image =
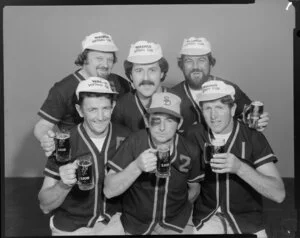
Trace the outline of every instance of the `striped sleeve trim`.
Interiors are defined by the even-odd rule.
[[[264,164],[271,162],[277,162],[277,159],[275,155],[274,154],[270,154],[268,155],[263,157],[259,159],[254,162],[254,167],[256,168]]]
[[[47,120],[51,122],[52,123],[56,123],[60,121],[60,119],[58,119],[48,114],[42,110],[40,109],[38,113],[38,115]]]
[[[189,178],[188,183],[193,183],[198,182],[203,180],[205,176],[205,174],[202,174],[192,179],[190,179]]]
[[[55,179],[60,180],[60,176],[59,173],[53,171],[47,168],[45,168],[44,171],[44,175],[48,176]]]
[[[118,172],[120,172],[124,170],[119,166],[113,162],[112,161],[108,161],[108,166],[112,169]]]

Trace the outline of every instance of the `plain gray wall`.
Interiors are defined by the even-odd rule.
[[[171,86],[184,79],[177,65],[176,58],[184,38],[194,36],[208,38],[212,45],[217,62],[211,73],[237,83],[250,98],[265,102],[265,110],[270,113],[271,119],[265,134],[279,160],[278,167],[283,177],[294,177],[293,104],[293,33],[295,14],[293,6],[286,12],[287,1],[277,0],[257,0],[255,4],[203,5],[176,5],[74,6],[10,6],[4,8],[4,77],[5,121],[5,177],[32,177],[41,176],[46,159],[39,144],[35,139],[32,132],[34,125],[38,119],[37,113],[52,85],[76,69],[74,61],[81,49],[81,42],[86,35],[99,31],[110,33],[120,50],[118,54],[119,61],[114,68],[114,72],[124,76],[123,61],[127,56],[130,44],[140,40],[154,41],[161,44],[164,54],[170,65],[170,69],[165,84]]]

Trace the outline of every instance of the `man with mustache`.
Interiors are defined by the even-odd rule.
[[[241,117],[245,105],[249,105],[251,101],[247,95],[235,84],[229,81],[214,76],[210,74],[211,68],[215,65],[216,61],[211,52],[211,44],[204,38],[191,37],[184,40],[180,53],[180,57],[178,59],[178,65],[184,75],[185,80],[172,87],[173,92],[179,96],[182,100],[181,109],[184,121],[180,131],[183,132],[191,125],[201,123],[205,123],[202,112],[196,99],[196,95],[198,94],[202,84],[210,80],[221,80],[235,87],[237,108],[235,114],[235,118]],[[269,120],[268,113],[264,112],[258,122],[258,130],[262,131],[267,125]]]
[[[125,233],[134,235],[149,234],[155,235],[164,234],[187,234],[192,233],[192,226],[188,225],[188,221],[191,220],[192,205],[200,191],[199,182],[203,179],[204,175],[201,169],[199,160],[200,152],[198,148],[176,132],[182,121],[182,117],[180,114],[180,105],[181,99],[177,96],[169,92],[161,92],[152,94],[151,106],[148,109],[148,119],[149,128],[134,132],[124,141],[114,156],[108,161],[108,165],[111,169],[105,178],[104,185],[104,194],[109,198],[122,194],[122,209],[121,221],[124,227]],[[169,175],[162,178],[154,172],[157,168],[157,149],[162,146],[167,147],[169,160],[164,168],[169,167]]]
[[[118,101],[112,116],[112,121],[123,125],[127,127],[132,131],[136,131],[148,127],[148,123],[146,117],[147,110],[149,106],[152,95],[156,92],[166,91],[166,88],[162,87],[161,84],[164,80],[168,71],[169,67],[167,60],[163,56],[162,50],[160,45],[155,43],[144,41],[139,41],[134,44],[132,44],[127,58],[124,62],[125,73],[132,83],[135,90],[126,94],[121,98]]]
[[[97,76],[107,79],[120,95],[121,96],[125,93],[130,91],[131,89],[130,83],[122,77],[111,72],[114,65],[117,61],[116,53],[118,49],[114,43],[111,36],[102,32],[98,32],[87,36],[85,38],[82,42],[82,51],[75,60],[75,64],[80,67],[80,68],[60,81],[54,84],[54,85],[50,90],[47,98],[44,102],[38,113],[40,117],[39,121],[35,124],[34,133],[35,137],[40,141],[41,145],[45,152],[46,156],[49,156],[54,147],[54,134],[53,130],[56,125],[59,129],[63,127],[69,129],[76,125],[82,121],[75,108],[75,91],[78,83],[92,76]]]

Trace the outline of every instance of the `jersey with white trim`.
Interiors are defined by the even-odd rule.
[[[39,116],[48,121],[59,126],[59,127],[63,126],[70,129],[74,126],[82,122],[82,118],[78,114],[75,107],[76,99],[75,91],[79,82],[86,79],[79,73],[80,69],[69,75],[60,81],[55,83],[49,91],[48,95],[38,113]],[[128,81],[120,76],[115,74],[109,74],[108,80],[112,86],[119,92],[119,97],[128,92],[132,90]]]
[[[206,164],[202,159],[202,163],[205,167],[205,179],[201,184],[201,192],[194,205],[193,218],[193,222],[197,229],[201,229],[203,225],[216,211],[219,206],[229,222],[235,233],[254,233],[265,228],[264,227],[262,212],[262,195],[243,180],[235,174],[225,173],[227,174],[219,174],[212,172],[209,164]],[[225,151],[233,154],[238,158],[250,166],[255,169],[264,164],[278,161],[265,137],[262,133],[248,127],[244,124],[234,120],[234,128],[228,140],[225,145]],[[207,131],[203,125],[200,124],[190,127],[186,133],[187,138],[198,145],[203,152],[205,142],[209,142],[211,133]]]
[[[192,206],[188,199],[188,183],[195,183],[199,182],[203,179],[204,175],[203,171],[200,167],[199,152],[199,148],[178,134],[176,134],[173,144],[173,151],[171,155],[171,176],[165,179],[155,177],[155,173],[149,173],[143,172],[123,194],[123,199],[122,203],[123,209],[121,220],[125,230],[131,234],[150,234],[157,223],[166,228],[171,229],[178,232],[182,232],[188,221],[192,210]],[[147,149],[155,147],[150,139],[149,131],[145,129],[131,134],[123,143],[113,158],[108,161],[108,166],[115,171],[119,172],[123,170],[143,152]]]
[[[120,197],[118,197],[111,199],[106,199],[103,193],[103,184],[104,178],[108,171],[107,162],[113,156],[124,139],[129,135],[130,131],[126,128],[120,125],[109,123],[109,130],[104,142],[101,153],[97,148],[88,135],[82,124],[72,128],[70,140],[71,142],[71,152],[72,162],[79,156],[87,154],[91,154],[93,159],[93,171],[95,178],[95,187],[91,190],[87,191],[83,191],[78,188],[78,185],[74,185],[66,197],[61,206],[54,210],[54,218],[53,220],[55,227],[64,231],[73,231],[81,227],[93,227],[93,226],[100,215],[105,218],[104,222],[107,223],[113,214],[121,210]],[[49,157],[44,171],[44,175],[60,181],[59,170],[59,166],[55,161],[54,156]]]
[[[180,129],[180,131],[184,133],[190,126],[195,124],[202,123],[206,125],[202,112],[198,103],[193,98],[190,91],[186,81],[183,81],[172,87],[173,92],[177,95],[182,99],[181,106],[181,114],[184,118],[183,123]],[[234,83],[224,79],[214,76],[210,76],[208,80],[220,80],[234,87],[236,92],[235,95],[235,99],[237,106],[235,113],[235,118],[240,118],[244,108],[244,105],[248,105],[252,102],[247,95]]]
[[[130,129],[133,133],[139,130],[148,128],[148,123],[146,118],[147,112],[147,111],[140,100],[135,91],[131,91],[133,92],[126,93],[123,97],[118,100],[112,114],[112,122],[123,125]],[[171,90],[165,87],[162,87],[162,91],[165,92],[165,91],[172,92]]]

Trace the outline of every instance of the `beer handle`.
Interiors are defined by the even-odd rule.
[[[243,111],[243,121],[246,125],[248,123],[248,119],[247,119],[250,112],[250,106],[252,105],[246,105],[245,103]]]

